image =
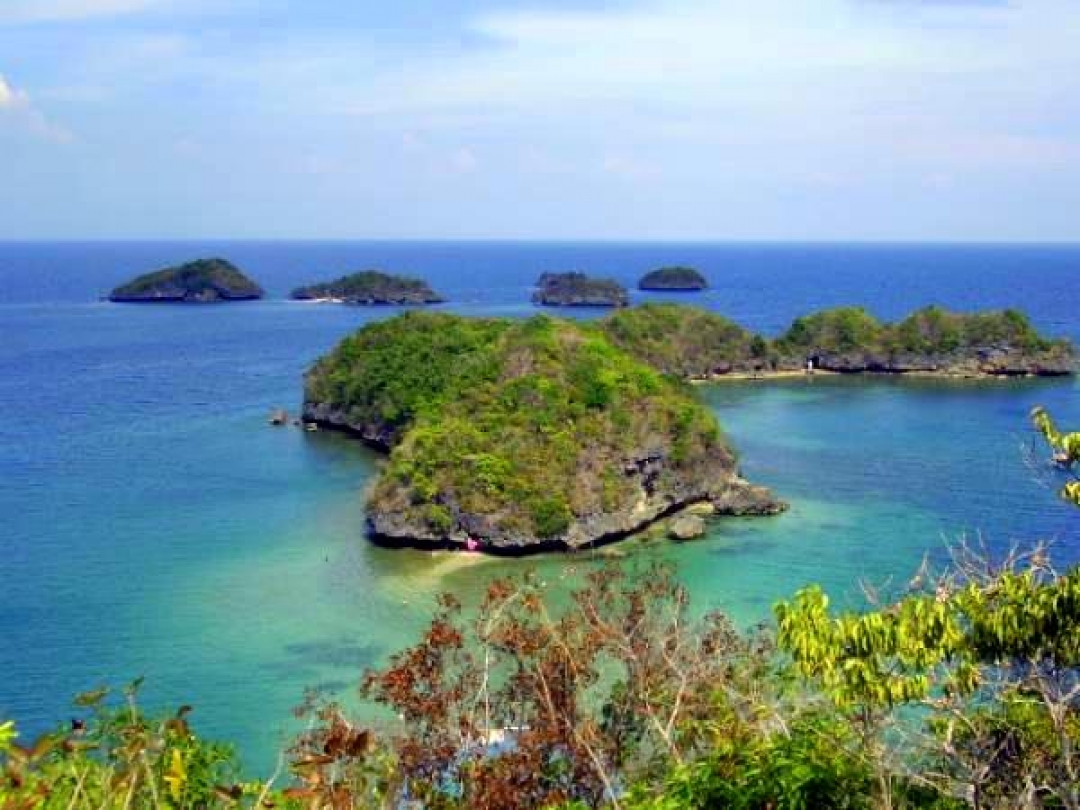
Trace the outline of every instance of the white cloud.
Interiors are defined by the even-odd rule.
[[[808,84],[824,74],[835,84],[865,71],[948,70],[964,59],[966,70],[989,54],[971,49],[953,32],[938,43],[932,30],[900,30],[884,14],[854,10],[850,0],[821,0],[812,4],[778,0],[756,0],[733,11],[727,4],[698,2],[652,2],[597,12],[540,10],[490,13],[473,19],[470,32],[488,46],[448,56],[444,53],[408,60],[400,73],[381,76],[380,86],[357,106],[374,112],[387,107],[445,109],[461,105],[508,105],[516,108],[538,103],[648,100],[700,104],[733,99],[752,104],[760,97],[771,103],[770,92]]]
[[[0,73],[0,123],[6,118],[16,126],[29,132],[36,137],[56,143],[67,143],[73,141],[73,136],[68,130],[53,123],[39,110],[31,104],[28,94],[14,86]]]
[[[16,90],[6,79],[1,73],[0,76],[0,111],[9,110],[26,105],[26,95]]]
[[[656,176],[686,155],[712,149],[715,161],[746,154],[770,163],[837,159],[852,166],[906,156],[917,162],[954,159],[961,145],[983,143],[985,148],[969,149],[970,163],[991,165],[1002,157],[1018,161],[1036,153],[1047,163],[1073,161],[1073,146],[1048,144],[1029,131],[1054,126],[1052,119],[1077,120],[1080,94],[1080,15],[1073,0],[1012,0],[1008,3],[859,0],[755,0],[754,4],[697,0],[637,0],[633,4],[588,11],[542,8],[480,14],[468,23],[470,47],[432,49],[388,62],[335,88],[342,107],[375,120],[387,117],[433,122],[433,129],[467,131],[482,127],[531,128],[538,140],[577,141],[576,151],[595,150],[606,174]],[[915,119],[928,150],[896,148],[909,131],[904,118]]]

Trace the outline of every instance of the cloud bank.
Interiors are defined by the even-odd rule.
[[[145,234],[546,237],[1059,239],[1077,236],[1067,212],[1080,207],[1080,11],[1075,0],[559,0],[448,0],[418,12],[402,5],[280,0],[209,5],[205,0],[0,0],[0,22],[19,16],[64,24],[0,26],[5,68],[33,90],[33,107],[79,132],[79,159],[66,174],[86,180],[85,195],[70,197],[92,221]],[[43,146],[39,164],[55,165]]]

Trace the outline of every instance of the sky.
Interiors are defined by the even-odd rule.
[[[384,0],[0,0],[0,239],[272,238],[949,241],[1080,241],[1080,0]]]

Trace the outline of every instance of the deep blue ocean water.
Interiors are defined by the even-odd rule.
[[[529,285],[544,270],[579,269],[633,283],[642,272],[662,264],[687,263],[704,270],[713,287],[701,296],[675,297],[714,309],[752,328],[776,334],[795,316],[827,305],[860,304],[889,319],[931,302],[962,310],[1014,306],[1026,310],[1043,331],[1080,340],[1080,247],[443,243],[0,243],[0,718],[15,717],[30,735],[67,718],[72,694],[145,674],[147,701],[159,706],[193,703],[198,729],[236,740],[253,771],[267,772],[290,730],[289,710],[310,686],[347,696],[363,668],[412,640],[438,590],[474,593],[487,578],[529,565],[555,583],[566,575],[567,558],[512,561],[376,549],[362,538],[362,492],[375,471],[377,456],[342,436],[267,427],[270,408],[299,406],[303,369],[351,330],[395,311],[301,304],[282,300],[292,286],[371,266],[424,275],[451,300],[448,309],[473,314],[528,315]],[[858,579],[904,578],[929,554],[965,533],[999,549],[1019,540],[1055,538],[1061,563],[1080,561],[1080,514],[1054,498],[1049,472],[1026,451],[1035,445],[1025,417],[1034,404],[1044,404],[1064,423],[1080,426],[1080,387],[1072,380],[953,383],[906,380],[820,378],[779,383],[725,383],[700,389],[740,451],[747,477],[772,485],[793,507],[779,519],[718,521],[704,542],[677,546],[663,541],[630,547],[628,560],[665,558],[677,564],[700,609],[722,607],[746,623],[767,617],[771,603],[809,581],[821,581],[841,598],[855,599]],[[160,265],[211,254],[228,257],[264,285],[270,297],[263,302],[201,307],[111,305],[98,299],[116,284]]]

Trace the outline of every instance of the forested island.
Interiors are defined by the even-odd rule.
[[[694,268],[683,266],[670,266],[657,269],[646,274],[639,280],[639,289],[646,291],[660,291],[689,292],[707,289],[708,283],[704,276]]]
[[[231,263],[221,258],[211,258],[198,260],[144,274],[114,289],[109,296],[110,301],[128,303],[203,303],[254,300],[263,297],[263,290]]]
[[[369,499],[368,518],[371,537],[393,544],[462,545],[475,541],[488,551],[511,553],[586,546],[619,539],[690,506],[702,503],[718,513],[771,514],[782,507],[769,493],[740,479],[733,453],[710,412],[684,386],[686,381],[734,375],[784,375],[813,369],[849,373],[915,373],[948,376],[1063,375],[1075,372],[1076,356],[1071,342],[1043,339],[1021,313],[1011,311],[965,315],[929,307],[895,324],[883,324],[859,308],[842,308],[800,318],[775,341],[755,335],[717,314],[672,304],[647,304],[587,323],[538,316],[528,320],[466,318],[449,314],[413,313],[364,327],[315,364],[306,376],[303,418],[309,423],[349,431],[389,454],[389,463]]]
[[[788,375],[809,370],[839,373],[873,373],[960,377],[1014,376],[1065,376],[1076,372],[1077,357],[1074,345],[1066,339],[1049,339],[1039,334],[1024,314],[1014,310],[979,313],[956,313],[934,306],[924,308],[895,323],[883,323],[860,307],[841,307],[798,318],[776,340],[754,334],[720,315],[699,308],[650,303],[610,315],[600,325],[616,344],[665,373],[689,379],[720,379],[726,377]]]
[[[532,297],[533,303],[546,306],[626,307],[630,301],[626,289],[616,281],[609,279],[594,278],[579,272],[549,273],[541,274],[536,283],[536,289]]]
[[[672,513],[695,504],[726,514],[773,514],[783,507],[765,489],[744,482],[714,416],[683,385],[614,346],[598,326],[539,316],[526,320],[464,318],[447,314],[413,313],[362,328],[314,366],[306,377],[304,420],[350,431],[389,453],[389,462],[368,501],[368,524],[372,538],[395,545],[464,546],[472,543],[489,552],[511,554],[594,545],[627,536]]]
[[[328,301],[358,305],[421,305],[442,303],[445,299],[435,292],[426,281],[412,277],[388,274],[377,270],[369,270],[343,276],[335,280],[297,288],[290,293],[293,300],[314,301]]]

